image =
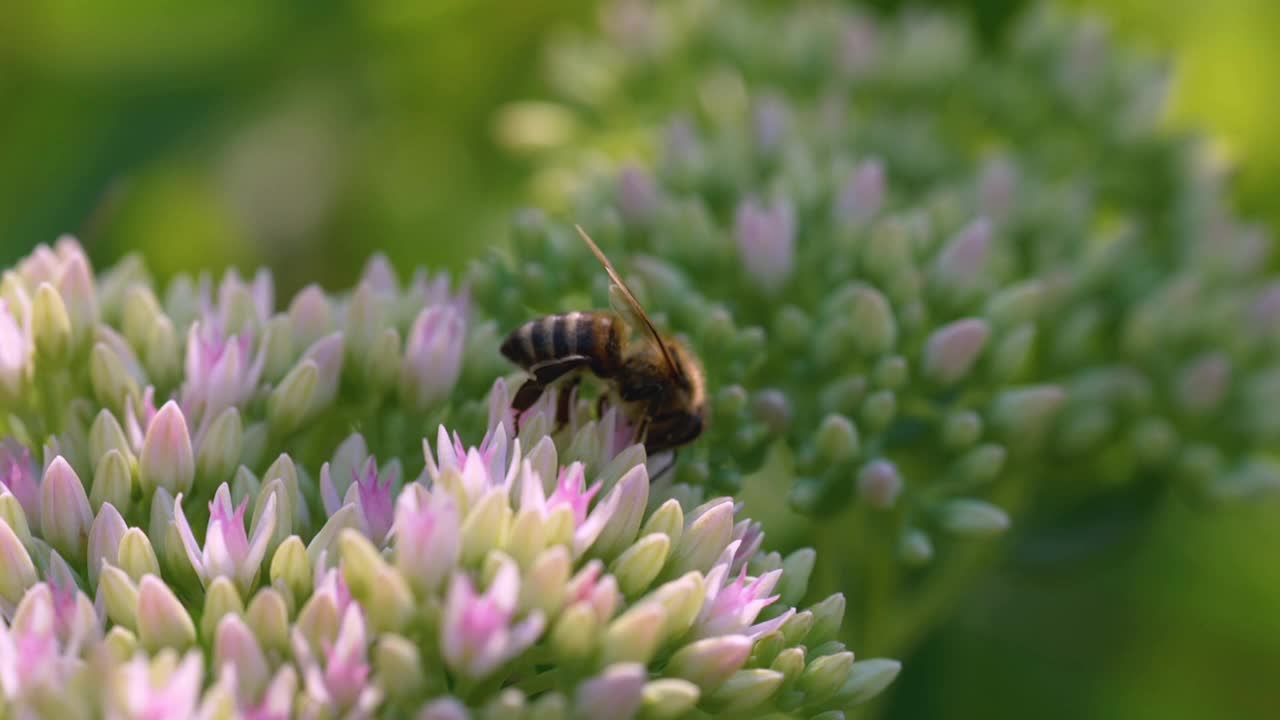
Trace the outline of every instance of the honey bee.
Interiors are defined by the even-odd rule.
[[[563,378],[576,382],[585,370],[605,382],[611,397],[614,393],[637,425],[648,454],[676,449],[697,439],[705,428],[707,413],[705,378],[700,359],[676,338],[663,337],[603,252],[579,225],[575,228],[602,265],[613,283],[611,290],[620,312],[596,311],[567,313],[543,317],[527,322],[509,334],[501,346],[502,355],[532,375],[516,392],[511,407],[522,412],[534,404],[549,385]],[[643,339],[631,344],[628,339],[633,329],[640,333]]]

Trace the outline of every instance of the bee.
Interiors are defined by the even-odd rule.
[[[613,284],[611,291],[621,312],[595,311],[566,313],[531,320],[510,333],[501,345],[502,355],[532,375],[513,396],[512,408],[522,412],[534,404],[548,386],[564,377],[575,383],[586,371],[605,382],[610,396],[615,394],[638,427],[647,452],[652,454],[681,447],[700,437],[707,420],[705,376],[700,359],[677,339],[662,336],[632,292],[623,281],[608,258],[579,225],[574,227],[604,268]],[[634,343],[629,341],[632,330],[638,331],[642,339]]]

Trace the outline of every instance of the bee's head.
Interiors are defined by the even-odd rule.
[[[706,399],[705,378],[700,360],[684,343],[677,340],[667,340],[667,346],[677,366],[679,374],[674,383],[674,390],[658,413],[651,418],[647,433],[646,446],[651,453],[684,445],[697,439],[703,432],[707,424],[708,407]]]
[[[700,358],[683,342],[677,339],[670,339],[666,341],[680,374],[678,381],[682,397],[678,401],[691,412],[697,415],[705,422],[707,410],[705,375]]]

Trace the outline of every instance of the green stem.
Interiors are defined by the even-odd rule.
[[[560,683],[561,672],[558,668],[527,677],[513,685],[530,697],[557,687]]]
[[[974,577],[986,568],[1004,549],[1004,542],[973,541],[964,545],[956,545],[954,553],[947,556],[933,570],[921,588],[900,604],[893,622],[886,623],[886,633],[882,648],[897,657],[908,655],[928,632],[932,630],[955,605],[957,599],[968,590]],[[1020,517],[1028,499],[1030,484],[1025,476],[1007,477],[993,492],[991,499],[1006,510],[1012,518]]]

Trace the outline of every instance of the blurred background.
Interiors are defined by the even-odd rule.
[[[540,48],[557,27],[594,21],[591,0],[512,3],[495,0],[222,2],[183,6],[153,1],[0,3],[0,267],[64,232],[79,233],[99,268],[130,251],[141,251],[157,276],[204,268],[271,266],[283,298],[311,280],[333,289],[350,283],[371,251],[382,250],[402,267],[420,263],[455,268],[503,235],[509,209],[520,203],[528,168],[494,141],[493,114],[503,103],[540,95]],[[902,718],[1280,718],[1280,557],[1280,513],[1271,505],[1204,514],[1178,505],[1167,509],[1138,543],[1046,578],[1007,571],[975,590],[950,623],[908,661],[887,714]],[[1280,106],[1280,4],[1272,0],[1072,0],[1068,4],[1103,15],[1130,44],[1170,55],[1177,69],[1172,124],[1205,127],[1239,166],[1238,202],[1245,213],[1280,228],[1280,129],[1271,111]],[[984,39],[994,43],[1024,3],[1014,0],[949,0],[940,3],[967,12]]]

